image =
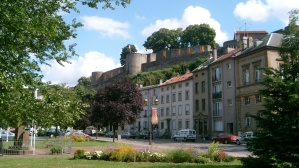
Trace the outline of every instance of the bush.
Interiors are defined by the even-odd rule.
[[[174,149],[174,150],[169,152],[167,155],[169,161],[171,162],[178,163],[189,162],[193,162],[194,160],[193,156],[192,158],[192,153],[189,151],[185,149]]]
[[[72,141],[73,142],[82,142],[86,140],[86,137],[83,135],[71,135]]]
[[[62,148],[59,146],[52,146],[51,149],[51,154],[61,154],[62,152]]]
[[[86,151],[81,149],[79,149],[75,151],[74,155],[74,159],[85,159],[86,158],[84,154],[85,154]]]
[[[116,149],[111,153],[110,160],[112,160],[126,162],[131,162],[135,161],[135,158],[137,153],[136,149],[135,149],[131,147],[120,147]]]
[[[210,163],[213,161],[209,160],[211,159],[202,155],[198,155],[198,156],[195,161],[196,163],[207,164],[205,163]]]
[[[273,161],[272,159],[266,158],[260,158],[259,156],[259,158],[248,156],[250,157],[244,158],[242,158],[240,159],[243,164],[243,167],[246,168],[252,168],[250,167],[259,168],[273,168],[277,167],[272,165]]]

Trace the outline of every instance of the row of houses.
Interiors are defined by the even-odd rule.
[[[268,67],[279,68],[280,65],[278,49],[283,35],[277,32],[269,33],[262,31],[240,31],[235,33],[234,40],[228,41],[223,44],[224,54],[218,56],[216,50],[212,51],[211,57],[204,63],[192,71],[186,71],[186,74],[174,77],[168,80],[152,86],[140,87],[143,98],[149,102],[144,107],[140,117],[134,124],[123,127],[123,130],[132,131],[142,131],[147,132],[153,126],[154,135],[162,137],[170,137],[181,129],[195,129],[199,137],[210,138],[220,133],[224,132],[239,135],[247,131],[256,129],[256,123],[249,115],[259,115],[259,110],[263,109],[263,99],[258,91],[264,88],[261,84],[264,78],[261,68]],[[158,113],[158,123],[154,125],[151,122],[151,117],[152,109],[157,109]]]

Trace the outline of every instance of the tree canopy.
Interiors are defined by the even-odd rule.
[[[132,53],[136,53],[137,51],[136,47],[134,46],[136,45],[129,44],[128,45],[122,48],[122,51],[120,55],[121,56],[120,58],[120,62],[123,67],[126,63],[126,58],[128,54]]]
[[[216,33],[214,29],[212,28],[207,24],[194,24],[196,25],[192,25],[188,26],[184,31],[181,27],[175,30],[165,29],[167,28],[162,28],[158,31],[155,32],[150,36],[146,40],[143,45],[146,49],[152,49],[154,53],[160,51],[171,49],[177,49],[181,47],[187,47],[199,45],[208,45],[215,46],[217,45],[214,39],[215,39]]]
[[[113,127],[114,133],[118,126],[121,126],[134,123],[140,116],[140,114],[143,109],[143,103],[142,96],[137,85],[127,78],[123,79],[117,80],[111,84],[102,89],[98,90],[94,98],[94,102],[91,104],[92,112],[91,120],[95,125],[104,126],[109,126],[109,125]]]
[[[290,165],[287,167],[299,167],[299,148],[298,144],[299,134],[299,58],[299,29],[296,23],[298,20],[298,9],[290,12],[292,17],[291,22],[284,30],[284,34],[279,51],[281,58],[281,65],[280,69],[264,68],[265,80],[263,84],[267,89],[261,90],[261,94],[263,95],[265,103],[264,104],[265,109],[260,111],[260,112],[257,116],[253,116],[257,122],[258,130],[256,133],[256,137],[250,142],[249,149],[254,154],[252,155],[259,156],[251,159],[262,160],[266,164],[264,167],[271,165],[277,167]]]
[[[26,99],[22,96],[30,95],[29,90],[34,90],[41,85],[42,73],[39,65],[46,64],[51,60],[56,60],[59,64],[67,63],[70,58],[76,55],[75,48],[76,44],[65,45],[65,41],[77,37],[76,29],[83,25],[74,19],[71,23],[67,23],[60,14],[63,12],[69,13],[72,11],[79,12],[76,6],[78,2],[93,8],[97,8],[100,3],[104,9],[108,8],[113,9],[115,5],[121,5],[125,7],[131,0],[116,0],[114,5],[108,0],[40,0],[36,1],[20,0],[16,1],[6,0],[2,0],[0,4],[0,93],[0,107],[5,111],[0,111],[1,116],[7,113],[12,116],[19,117],[14,111],[9,109],[31,110],[32,107],[24,107],[32,103],[31,97]],[[32,118],[29,112],[21,114],[29,116],[21,116],[24,118]],[[9,125],[13,123],[5,118],[2,122]],[[14,100],[18,98],[20,100]],[[13,105],[11,102],[15,102]],[[22,102],[26,100],[27,102]]]
[[[143,46],[147,49],[152,49],[154,53],[160,51],[162,51],[168,49],[176,49],[180,47],[180,37],[182,33],[182,29],[181,28],[175,29],[177,30],[172,30],[164,28],[159,29],[161,30],[155,32],[150,36],[147,39],[144,43]]]
[[[82,77],[78,80],[78,84],[74,87],[75,94],[76,93],[79,98],[86,106],[82,107],[85,113],[84,114],[80,114],[80,119],[72,126],[75,128],[81,129],[85,129],[86,127],[91,125],[90,118],[91,114],[90,107],[90,103],[91,103],[96,92],[93,88],[91,82],[91,77]]]
[[[186,28],[183,32],[181,39],[181,45],[182,47],[186,47],[200,45],[208,45],[215,46],[216,43],[214,39],[215,39],[216,33],[214,29],[212,28],[207,24],[199,24],[201,25],[196,24],[195,25],[191,25]]]

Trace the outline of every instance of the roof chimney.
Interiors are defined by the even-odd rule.
[[[217,58],[217,49],[215,48],[213,48],[213,55],[214,61],[217,60],[218,56]]]
[[[243,50],[247,48],[248,46],[247,45],[248,37],[244,36],[242,38],[242,45],[241,43],[242,47]]]

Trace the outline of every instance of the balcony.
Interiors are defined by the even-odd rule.
[[[212,98],[215,99],[222,98],[222,92],[221,91],[219,92],[213,93]]]

